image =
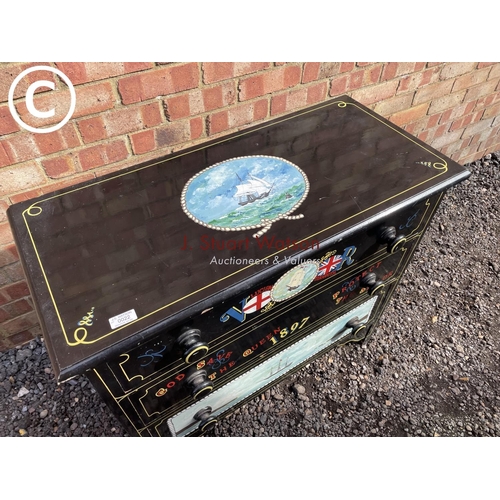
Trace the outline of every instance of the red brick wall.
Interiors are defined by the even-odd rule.
[[[460,163],[466,163],[500,148],[500,63],[427,63],[423,62],[377,63],[307,63],[70,63],[0,64],[0,350],[26,342],[40,331],[5,213],[10,204],[33,197],[201,142],[306,106],[343,94],[348,94]],[[76,107],[72,118],[59,130],[46,134],[35,134],[22,129],[12,117],[7,102],[8,92],[13,80],[25,69],[36,64],[59,68],[73,83],[76,93]],[[69,108],[69,90],[60,78],[47,72],[33,72],[19,82],[14,95],[14,103],[21,118],[31,126],[44,126],[60,122]],[[39,89],[34,98],[35,107],[40,110],[55,109],[54,118],[40,119],[28,114],[25,96],[29,84],[41,78],[55,83],[55,90]]]

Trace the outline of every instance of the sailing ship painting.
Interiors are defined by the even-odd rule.
[[[291,215],[305,199],[309,191],[309,183],[305,174],[299,167],[284,159],[271,156],[244,156],[223,161],[203,170],[190,179],[184,187],[181,197],[181,204],[186,215],[199,224],[209,228],[224,231],[259,229],[253,236],[258,237],[270,229],[273,222],[281,219],[292,220],[302,218],[303,214]]]
[[[285,273],[274,285],[271,291],[271,299],[275,302],[281,302],[287,300],[301,292],[313,281],[317,274],[319,266],[318,261],[306,261],[294,267]]]
[[[306,272],[303,267],[299,267],[296,271],[292,278],[286,285],[286,287],[289,291],[293,291],[299,288],[302,283],[303,280],[306,273]]]
[[[240,183],[236,187],[237,191],[234,197],[238,199],[239,205],[243,206],[245,205],[267,197],[270,193],[273,186],[264,180],[250,175],[250,180],[243,182],[241,178],[236,174]]]

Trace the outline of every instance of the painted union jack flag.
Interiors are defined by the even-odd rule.
[[[325,276],[339,269],[341,264],[343,261],[343,257],[340,255],[334,255],[320,263],[318,272],[317,277]]]

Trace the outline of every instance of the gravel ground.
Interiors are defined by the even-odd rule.
[[[279,384],[220,422],[209,435],[216,436],[500,436],[500,337],[497,332],[500,321],[500,214],[498,206],[500,197],[500,151],[467,165],[473,173],[469,180],[451,189],[443,202],[370,341],[364,344],[350,344],[329,353]],[[121,426],[82,375],[57,387],[42,339],[38,338],[28,344],[0,354],[0,436],[127,436]]]

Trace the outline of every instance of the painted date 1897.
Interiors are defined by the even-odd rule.
[[[260,346],[264,345],[268,340],[274,345],[278,343],[280,339],[283,339],[289,335],[299,330],[301,330],[310,318],[311,317],[306,317],[301,320],[293,323],[290,327],[283,328],[279,327],[273,330],[273,332],[269,333],[264,337],[257,343],[248,349],[243,352],[243,357],[247,357],[257,350]]]

